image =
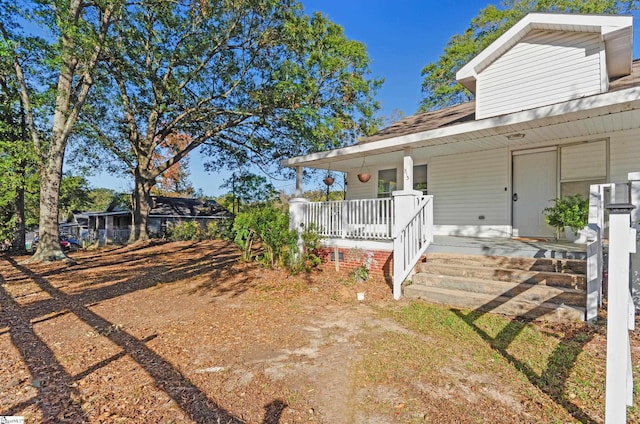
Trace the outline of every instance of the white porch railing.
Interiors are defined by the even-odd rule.
[[[590,321],[597,319],[598,308],[602,307],[603,245],[605,234],[605,217],[606,193],[613,186],[615,194],[615,185],[611,184],[590,185],[589,208],[589,219],[588,223],[589,231],[589,235],[587,243],[587,274],[586,313],[585,320]]]
[[[315,227],[315,231],[324,237],[337,238],[351,238],[369,240],[383,240],[392,238],[394,226],[393,199],[389,198],[369,199],[342,201],[312,202],[307,204],[303,220],[305,228]]]
[[[433,240],[433,196],[414,195],[413,193],[399,193],[400,197],[343,201],[313,202],[297,202],[290,204],[292,218],[292,228],[314,228],[317,233],[325,237],[365,240],[393,240],[393,293],[395,300],[401,296],[401,285]]]
[[[132,231],[128,229],[99,229],[97,235],[97,240],[100,245],[107,245],[108,243],[125,244],[128,240]],[[95,240],[91,239],[92,243]]]
[[[610,424],[626,422],[626,409],[633,404],[633,379],[629,332],[635,329],[635,307],[630,289],[631,262],[629,257],[635,255],[637,242],[636,228],[638,197],[638,192],[634,187],[640,180],[640,173],[630,173],[628,184],[610,184],[592,185],[590,189],[589,210],[589,237],[587,265],[587,297],[586,320],[597,319],[597,311],[602,305],[603,240],[607,229],[609,242],[608,251],[608,291],[605,423]],[[608,210],[608,229],[605,210]]]
[[[394,242],[393,273],[393,291],[394,299],[399,299],[401,295],[401,285],[433,240],[433,196],[416,197],[416,210],[407,222],[399,223],[398,228],[393,238]]]

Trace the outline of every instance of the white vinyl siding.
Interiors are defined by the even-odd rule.
[[[346,200],[369,199],[376,198],[377,188],[377,181],[376,176],[377,170],[374,169],[370,170],[372,177],[367,183],[363,183],[358,180],[357,175],[360,171],[359,169],[355,169],[347,173],[346,182],[347,180]]]
[[[609,181],[619,183],[627,182],[628,173],[633,172],[640,172],[640,131],[636,130],[614,133],[610,137],[610,176]]]
[[[605,140],[600,141],[561,147],[561,181],[570,181],[607,178],[607,147]]]
[[[446,228],[446,232],[453,235],[472,235],[481,236],[503,232],[505,227],[510,225],[509,210],[509,192],[504,190],[508,185],[508,170],[509,154],[507,148],[486,151],[436,157],[429,162],[429,194],[434,195],[434,224],[440,228]]]
[[[480,119],[557,103],[604,92],[602,72],[606,72],[601,61],[602,42],[596,34],[572,32],[533,31],[478,75],[476,98],[476,119]]]

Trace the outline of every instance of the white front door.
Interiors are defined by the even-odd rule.
[[[543,209],[553,204],[552,200],[557,197],[557,150],[549,150],[518,153],[514,151],[513,158],[512,222],[514,236],[537,237],[552,237],[554,233],[553,228],[547,225],[544,219]]]

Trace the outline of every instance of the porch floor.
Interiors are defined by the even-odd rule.
[[[561,241],[526,238],[487,238],[452,236],[436,236],[426,252],[432,252],[465,254],[524,257],[541,258],[574,259],[586,259],[587,245]]]

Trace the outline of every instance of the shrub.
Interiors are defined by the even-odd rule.
[[[168,239],[172,241],[202,240],[204,237],[204,232],[198,222],[194,221],[181,221],[170,226],[167,230]]]
[[[220,239],[227,240],[232,240],[234,236],[232,231],[233,221],[229,219],[221,219],[219,220],[211,221],[207,224],[204,236],[205,239],[210,240]]]
[[[318,254],[322,237],[316,232],[314,227],[309,227],[300,235],[304,243],[304,251],[299,254],[297,244],[298,238],[296,233],[294,232],[289,249],[289,257],[288,268],[292,274],[296,274],[300,272],[309,272],[321,264],[321,260]]]
[[[315,253],[319,245],[319,236],[312,230],[305,231],[301,236],[307,247],[299,256],[297,252],[298,235],[296,231],[289,229],[289,215],[269,203],[251,208],[249,211],[237,214],[233,225],[234,241],[242,251],[242,259],[248,261],[255,259],[259,260],[263,265],[271,267],[278,266],[283,266],[295,273],[317,265],[321,262]],[[254,249],[259,242],[262,249],[261,255],[254,256]]]

